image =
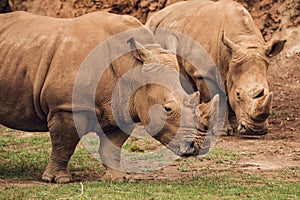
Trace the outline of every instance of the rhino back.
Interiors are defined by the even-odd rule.
[[[229,52],[226,47],[222,43],[222,32],[224,31],[229,39],[238,44],[242,43],[243,46],[257,44],[261,46],[265,43],[259,30],[254,23],[250,15],[246,9],[237,3],[230,0],[223,0],[216,2],[205,0],[194,0],[190,1],[177,3],[167,7],[151,17],[147,23],[148,26],[157,28],[154,29],[166,28],[181,32],[186,35],[192,38],[202,46],[209,54],[216,64],[224,80],[226,80],[226,76],[228,69],[228,64],[230,57]]]
[[[30,131],[47,131],[47,118],[51,113],[63,110],[72,111],[72,94],[74,81],[81,64],[90,52],[99,44],[114,34],[134,28],[138,28],[142,26],[137,20],[131,17],[125,17],[99,12],[72,19],[58,19],[33,15],[25,12],[15,12],[13,13],[0,15],[0,86],[1,90],[0,101],[0,123],[13,128]]]

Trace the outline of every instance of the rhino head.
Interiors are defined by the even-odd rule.
[[[191,94],[187,94],[181,85],[179,75],[179,67],[177,63],[176,55],[169,51],[161,48],[149,49],[145,48],[133,39],[132,43],[133,49],[138,49],[135,52],[135,57],[143,62],[142,73],[143,80],[148,83],[138,88],[132,98],[132,110],[131,115],[132,119],[136,115],[150,135],[161,143],[166,146],[176,154],[180,156],[193,156],[207,153],[210,147],[210,140],[204,140],[205,134],[199,134],[199,124],[207,124],[202,119],[211,115],[212,110],[218,102],[218,99],[206,105],[199,104],[200,96],[200,92],[195,92]],[[207,131],[207,125],[202,129],[202,133]],[[200,108],[205,108],[201,112]],[[201,119],[200,114],[204,116]]]
[[[251,45],[247,47],[242,46],[234,43],[224,36],[224,32],[222,38],[224,45],[228,47],[231,53],[231,58],[228,71],[226,85],[229,99],[229,103],[236,116],[237,122],[237,129],[240,134],[249,135],[263,135],[268,133],[268,121],[267,119],[270,114],[272,105],[273,93],[269,91],[267,76],[267,71],[269,63],[269,58],[279,53],[283,48],[285,41],[280,40],[276,40],[264,46]]]

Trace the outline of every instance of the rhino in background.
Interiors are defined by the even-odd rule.
[[[242,6],[236,2],[229,0],[223,0],[216,2],[205,0],[192,0],[194,1],[179,2],[167,7],[155,14],[147,21],[146,25],[152,28],[158,42],[163,45],[170,35],[165,35],[161,29],[169,29],[180,32],[190,37],[201,45],[208,53],[215,63],[220,73],[226,89],[219,88],[217,77],[213,83],[208,83],[211,77],[206,77],[206,74],[201,74],[195,73],[195,69],[191,64],[178,57],[180,67],[184,68],[183,71],[185,76],[190,78],[195,87],[202,92],[201,99],[206,102],[209,101],[211,95],[207,94],[208,88],[212,91],[221,91],[228,94],[228,119],[226,127],[228,133],[232,131],[231,126],[235,132],[246,135],[260,135],[267,134],[268,130],[268,117],[271,111],[271,105],[273,93],[269,91],[267,76],[267,71],[269,63],[269,59],[277,54],[283,49],[285,41],[277,38],[267,43],[264,40],[258,28],[254,23],[252,18],[247,10]],[[193,49],[186,47],[181,43],[183,49],[188,53],[193,52]],[[173,44],[178,44],[179,38],[173,37]],[[209,80],[204,82],[205,79]]]
[[[0,123],[10,128],[27,131],[50,131],[52,149],[50,161],[41,179],[51,182],[64,183],[71,181],[71,175],[67,169],[67,165],[81,137],[88,132],[96,132],[100,138],[99,152],[103,163],[107,170],[102,179],[121,180],[126,176],[120,169],[120,154],[122,145],[130,135],[135,123],[141,122],[152,136],[180,156],[192,156],[207,152],[209,148],[209,140],[206,146],[201,146],[200,140],[205,140],[198,135],[199,111],[199,91],[189,95],[181,89],[179,78],[179,67],[174,54],[155,43],[153,34],[134,18],[129,16],[122,16],[99,12],[89,14],[73,19],[58,19],[30,14],[25,12],[0,14]],[[90,52],[109,38],[120,33],[124,33],[123,40],[118,40],[103,47],[105,51]],[[151,82],[154,77],[166,80],[173,84],[173,88],[168,88]],[[123,48],[128,49],[127,53],[114,59],[113,54]],[[86,64],[86,69],[91,70],[78,76],[82,63]],[[207,106],[213,108],[218,102],[218,97]],[[106,66],[100,79],[101,64]],[[128,132],[124,132],[118,125],[126,126]],[[128,93],[132,92],[132,96],[128,96],[127,102],[123,101]],[[94,56],[92,61],[84,61],[89,56]],[[123,79],[118,89],[114,88]],[[150,84],[143,84],[145,80],[149,80]],[[130,71],[132,76],[124,76]],[[155,115],[150,115],[153,110]]]

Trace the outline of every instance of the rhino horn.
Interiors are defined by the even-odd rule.
[[[230,40],[228,40],[230,39],[226,37],[224,32],[223,30],[222,37],[222,41],[224,44],[224,45],[228,47],[232,53],[234,53],[238,51],[239,47],[239,45],[237,45]]]
[[[130,45],[130,46],[133,51],[134,49],[134,56],[139,60],[146,64],[151,63],[157,63],[158,61],[157,57],[149,50],[148,50],[141,44],[132,37],[126,42],[131,44]]]
[[[271,91],[269,94],[264,96],[264,98],[257,100],[256,101],[252,109],[251,115],[254,120],[261,120],[261,121],[266,119],[270,114],[271,108],[272,105],[271,105],[273,97],[273,93]]]
[[[268,109],[270,112],[271,107],[271,103],[273,98],[273,92],[270,92],[267,96],[267,97],[264,101],[262,105],[262,107]]]
[[[210,116],[211,121],[215,121],[217,119],[219,111],[219,100],[220,102],[219,94],[216,94],[210,102],[206,104],[205,105],[204,103],[205,107],[201,107],[202,105],[201,103],[199,107],[201,109],[203,109],[203,113],[208,115],[209,116]]]
[[[217,95],[215,95],[211,101],[212,102],[211,106],[211,110],[210,113],[211,111],[212,120],[216,120],[217,115],[218,117],[219,109],[219,104],[220,98],[218,93]]]
[[[183,104],[186,106],[191,106],[193,107],[198,105],[200,101],[200,92],[198,91],[196,92],[195,92],[189,95],[185,96],[184,101],[183,99]]]
[[[203,113],[204,113],[210,116],[211,116],[215,115],[218,111],[219,99],[219,94],[216,94],[212,99],[211,101],[207,103],[203,103],[199,104],[199,108],[202,114]]]

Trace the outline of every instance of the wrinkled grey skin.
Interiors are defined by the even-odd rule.
[[[71,176],[67,168],[68,161],[72,155],[81,136],[89,132],[97,132],[100,137],[100,156],[107,171],[102,180],[122,180],[125,176],[120,170],[120,150],[130,133],[124,133],[115,121],[126,123],[130,117],[135,123],[140,122],[145,126],[150,134],[177,154],[181,156],[192,156],[202,152],[201,145],[195,145],[197,128],[199,121],[199,91],[188,96],[179,86],[178,67],[176,56],[169,51],[162,49],[154,40],[152,33],[133,17],[97,12],[73,19],[58,19],[34,15],[24,12],[13,13],[0,15],[0,123],[11,128],[27,131],[50,131],[52,149],[50,161],[42,177],[44,181],[63,183],[71,181]],[[90,90],[95,84],[95,79],[89,76],[84,79],[78,87],[83,94],[73,97],[74,84],[82,63],[91,51],[98,45],[113,35],[129,30],[139,28],[141,32],[129,40],[119,41],[116,45],[128,47],[128,53],[110,62],[96,86],[95,95]],[[129,101],[128,107],[122,106],[112,94],[117,83],[126,72],[134,68],[138,76],[133,76],[129,79],[125,79],[124,91],[130,90],[130,86],[150,78],[159,71],[165,79],[175,84],[171,90],[158,84],[147,84],[142,86],[134,92]],[[115,46],[108,46],[107,50],[98,56],[105,61],[114,51]],[[156,105],[156,115],[151,117],[152,105]],[[84,104],[86,99],[91,100],[92,104]],[[112,109],[113,102],[118,109]],[[91,117],[96,112],[96,120]],[[162,126],[160,131],[156,126]],[[116,97],[123,98],[116,93]],[[77,97],[77,101],[71,100]],[[129,110],[129,116],[125,111]],[[73,119],[77,120],[76,125]]]
[[[231,127],[238,133],[246,135],[262,135],[268,132],[268,123],[267,119],[271,111],[271,105],[273,93],[269,91],[267,76],[267,71],[269,63],[269,58],[279,53],[283,48],[285,40],[275,38],[268,43],[265,42],[259,30],[253,21],[247,10],[239,4],[230,0],[223,0],[216,2],[205,0],[192,0],[194,1],[180,2],[169,6],[152,16],[148,21],[146,25],[153,28],[154,33],[157,38],[159,43],[163,45],[170,35],[160,35],[160,29],[169,29],[180,32],[190,37],[200,44],[212,58],[216,64],[226,88],[225,89],[219,88],[218,77],[216,77],[214,83],[211,83],[212,75],[207,73],[201,74],[197,73],[194,67],[189,63],[182,59],[178,58],[180,67],[182,67],[184,75],[190,79],[192,83],[201,93],[201,97],[204,102],[209,102],[211,95],[208,91],[222,91],[228,95],[229,113],[229,117],[230,127],[227,120],[227,131],[231,133]],[[194,55],[193,50],[186,45],[182,44],[181,49],[185,49],[188,53]],[[174,44],[179,43],[175,39]],[[203,79],[209,80],[204,83]]]

